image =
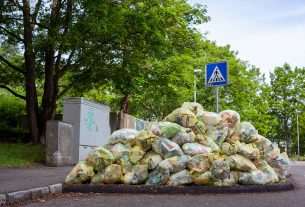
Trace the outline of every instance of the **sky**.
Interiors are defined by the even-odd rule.
[[[238,51],[238,58],[245,61],[249,61],[250,64],[260,68],[261,72],[266,74],[267,82],[269,79],[269,72],[273,71],[275,67],[282,66],[285,62],[289,63],[292,67],[305,67],[305,0],[189,0],[190,4],[197,3],[207,5],[208,14],[211,18],[211,21],[198,27],[203,33],[208,32],[207,38],[214,41],[221,46],[229,44],[232,50]]]

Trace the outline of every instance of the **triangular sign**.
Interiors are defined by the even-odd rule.
[[[216,66],[209,80],[208,79],[208,83],[224,82],[225,80],[218,67]]]

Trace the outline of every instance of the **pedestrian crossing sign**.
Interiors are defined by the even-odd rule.
[[[210,87],[214,87],[226,85],[228,84],[228,71],[227,62],[225,61],[223,62],[210,63],[206,64],[205,78],[206,86]]]

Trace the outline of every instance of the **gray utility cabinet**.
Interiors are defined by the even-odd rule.
[[[72,155],[72,158],[75,163],[80,160],[84,160],[91,149],[97,146],[102,146],[107,143],[110,136],[109,115],[110,110],[108,106],[96,103],[83,98],[65,98],[64,101],[63,118],[63,122],[71,124],[73,127]]]

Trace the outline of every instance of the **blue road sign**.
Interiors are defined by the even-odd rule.
[[[206,64],[205,79],[206,86],[211,87],[223,86],[228,84],[228,71],[227,62],[218,62],[214,63],[210,63]]]

